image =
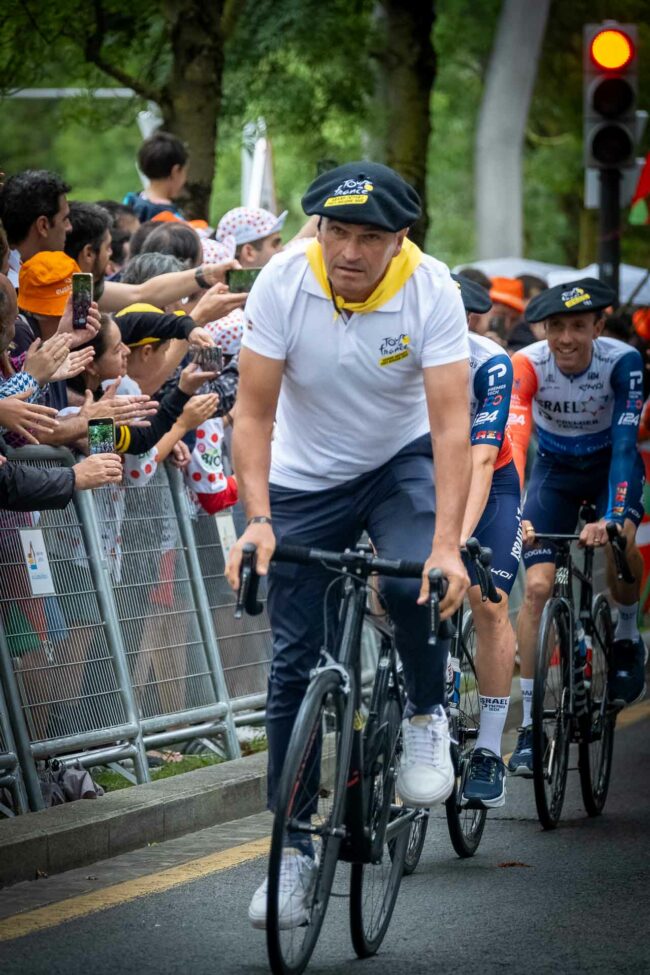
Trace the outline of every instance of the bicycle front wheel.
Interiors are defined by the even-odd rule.
[[[610,606],[604,595],[600,594],[595,598],[592,610],[592,617],[594,624],[590,683],[587,693],[589,708],[588,719],[579,748],[578,764],[583,801],[588,815],[597,816],[602,812],[607,796],[611,771],[616,712],[608,706],[608,672],[614,632]]]
[[[480,718],[479,689],[475,663],[477,640],[471,613],[467,613],[463,625],[460,665],[461,675],[459,713],[451,718],[452,755],[456,773],[455,787],[445,805],[448,828],[453,848],[459,857],[468,858],[474,855],[480,843],[485,825],[487,814],[485,809],[462,808],[460,802],[464,780],[478,733]]]
[[[379,832],[384,831],[383,846],[378,850],[374,863],[352,863],[350,894],[350,928],[353,945],[358,957],[367,957],[376,953],[388,929],[402,878],[410,831],[407,823],[400,829],[400,823],[410,812],[396,803],[395,782],[397,777],[402,714],[398,701],[391,697],[386,702],[377,734],[382,735],[382,740],[370,773],[372,777],[369,814],[370,835],[375,841]],[[372,742],[367,742],[367,748],[374,753]]]
[[[532,706],[533,740],[532,754],[535,798],[539,820],[545,830],[555,828],[560,817],[565,795],[571,732],[570,698],[571,642],[567,608],[561,601],[554,599],[546,604],[541,622],[538,642]]]
[[[347,776],[352,744],[352,709],[347,707],[350,698],[342,691],[340,674],[325,670],[314,678],[310,684],[296,720],[285,760],[276,806],[268,870],[267,930],[267,947],[271,968],[275,975],[298,975],[303,972],[313,951],[326,913],[341,842],[345,834],[344,823]],[[282,867],[283,855],[290,848],[302,850],[312,844],[316,864],[305,901],[303,888],[293,895],[283,885]]]

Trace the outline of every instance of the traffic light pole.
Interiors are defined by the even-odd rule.
[[[614,289],[618,298],[619,290],[620,241],[621,232],[620,191],[621,171],[616,168],[605,168],[600,171],[600,199],[598,249],[599,279]]]

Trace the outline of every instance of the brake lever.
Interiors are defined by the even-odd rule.
[[[608,522],[606,526],[607,533],[613,552],[617,575],[617,578],[629,584],[633,584],[635,579],[629,567],[625,554],[627,543],[625,536],[619,533],[617,525],[612,522]]]
[[[234,613],[234,619],[241,619],[245,611],[247,615],[259,615],[263,610],[263,604],[258,600],[259,576],[255,570],[255,566],[257,547],[252,543],[248,542],[242,548],[242,560],[240,568],[240,581]]]
[[[488,601],[495,603],[500,603],[502,598],[496,589],[491,572],[492,550],[486,547],[482,547],[474,536],[466,540],[465,549],[468,556],[474,564],[483,602]]]
[[[444,596],[446,581],[440,569],[433,569],[428,572],[429,589],[430,634],[429,632],[428,645],[432,648],[436,646],[438,639],[438,632],[440,625],[440,601]]]

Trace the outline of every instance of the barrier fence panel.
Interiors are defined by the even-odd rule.
[[[91,492],[79,492],[64,510],[25,514],[0,511],[1,542],[0,615],[4,628],[12,672],[19,694],[32,754],[37,759],[92,749],[98,763],[103,755],[133,758],[139,782],[149,779],[130,686],[125,679],[123,654],[96,530]],[[75,460],[68,450],[31,447],[8,452],[9,459],[44,467],[71,466]]]
[[[22,772],[18,759],[6,701],[0,684],[0,815],[11,815],[28,812],[28,806],[27,797],[22,777]],[[9,794],[10,806],[4,800],[3,789]]]
[[[240,712],[265,707],[268,676],[272,651],[270,625],[266,611],[255,617],[244,615],[241,620],[235,620],[233,615],[235,596],[224,576],[225,561],[224,550],[219,531],[220,523],[224,536],[233,532],[232,515],[229,511],[212,517],[201,510],[193,519],[193,530],[201,575],[204,582],[228,692],[233,709]],[[259,593],[264,603],[263,585]]]
[[[220,691],[208,650],[205,631],[196,595],[201,582],[192,576],[190,553],[185,545],[167,470],[162,464],[147,483],[140,485],[136,479],[124,486],[109,486],[93,492],[98,527],[106,557],[141,725],[148,745],[187,740],[208,734],[225,733],[229,757],[235,757],[239,752],[227,699]]]

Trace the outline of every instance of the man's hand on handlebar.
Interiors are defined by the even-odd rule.
[[[448,588],[440,604],[440,616],[441,620],[449,619],[461,604],[470,584],[470,580],[462,560],[459,547],[442,547],[434,545],[431,553],[424,565],[421,590],[417,601],[420,606],[427,603],[429,596],[429,585],[428,574],[430,570],[440,569],[448,582]]]
[[[535,542],[535,530],[532,522],[523,519],[521,523],[522,533],[522,541],[525,546],[532,546]]]
[[[243,535],[239,538],[229,554],[225,572],[226,578],[232,589],[237,592],[240,585],[240,571],[243,546],[247,543],[251,543],[257,547],[255,567],[257,574],[261,576],[267,575],[270,561],[276,546],[276,541],[272,526],[267,523],[255,523],[247,527]]]
[[[578,545],[581,547],[598,547],[607,544],[609,540],[607,529],[607,520],[603,518],[598,521],[586,524],[580,533]],[[617,528],[620,535],[621,529],[617,524]]]

